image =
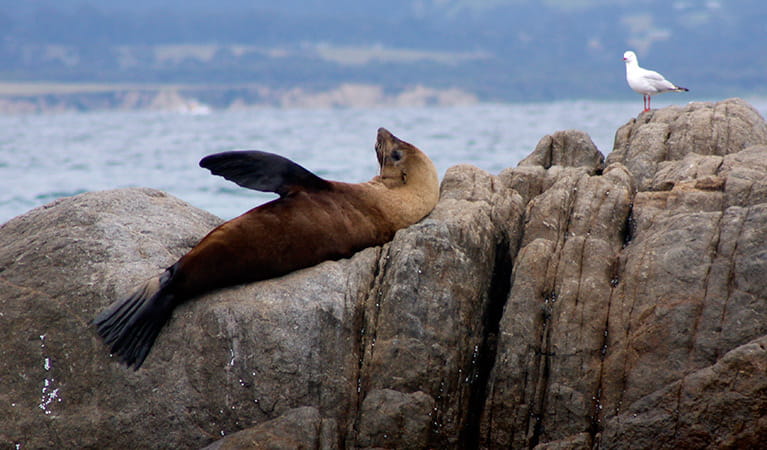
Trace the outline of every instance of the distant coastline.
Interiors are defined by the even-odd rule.
[[[228,110],[262,106],[292,108],[366,107],[385,106],[424,106],[428,105],[447,106],[475,104],[479,101],[475,95],[457,88],[438,89],[421,85],[415,85],[396,92],[389,92],[379,85],[345,83],[326,90],[310,90],[302,87],[286,88],[273,88],[256,84],[225,85],[85,83],[35,82],[0,82],[0,114],[16,114],[103,110],[145,110],[168,111],[197,114],[217,110]]]

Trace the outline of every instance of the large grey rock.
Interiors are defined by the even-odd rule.
[[[521,195],[526,203],[549,188],[562,177],[572,176],[571,173],[582,173],[593,175],[600,173],[604,168],[604,157],[587,134],[577,130],[568,130],[555,132],[540,139],[534,151],[520,162],[516,168],[504,170],[499,176],[504,183]]]
[[[432,413],[434,409],[435,401],[431,396],[419,391],[409,394],[389,389],[382,389],[368,392],[362,404],[360,412],[360,420],[357,426],[359,430],[355,439],[355,446],[367,448],[372,447],[423,448],[427,445],[432,424]]]
[[[106,358],[90,327],[93,313],[115,296],[133,289],[137,282],[171,263],[221,220],[160,192],[147,189],[91,194],[61,200],[12,220],[0,227],[0,340],[3,344],[0,372],[3,387],[0,391],[0,436],[4,443],[30,448],[119,446],[126,445],[137,430],[146,430],[143,442],[187,440],[201,444],[207,436],[189,435],[177,425],[189,418],[184,406],[192,393],[175,388],[185,377],[178,373],[163,375],[159,372],[132,373],[121,369]]]
[[[4,447],[39,448],[365,448],[713,448],[755,448],[767,438],[765,371],[767,367],[767,147],[764,120],[741,100],[647,112],[620,129],[608,165],[585,133],[569,130],[544,137],[529,159],[495,177],[471,166],[452,167],[443,179],[440,203],[426,219],[398,232],[391,243],[271,280],[220,290],[179,307],[141,370],[131,372],[110,359],[89,322],[107,304],[175,261],[221,220],[155,190],[133,189],[83,194],[32,211],[0,226],[0,441]]]
[[[746,145],[763,141],[764,121],[741,101],[733,100],[716,104],[701,104],[659,111],[622,127],[616,138],[617,149],[606,159],[610,163],[600,178],[570,171],[527,203],[525,229],[502,322],[499,343],[482,423],[482,445],[490,447],[590,448],[595,445],[610,448],[689,448],[752,445],[767,433],[761,414],[767,404],[762,383],[753,376],[765,363],[759,343],[767,331],[767,278],[767,252],[765,187],[767,154],[763,145]],[[733,113],[718,119],[717,134],[730,136],[713,146],[699,144],[711,138],[710,125],[684,128],[684,138],[670,139],[667,129],[713,111]],[[663,120],[664,130],[636,125],[640,120]],[[653,146],[662,144],[668,159],[652,159]],[[579,205],[603,208],[583,213]],[[691,141],[697,143],[702,155],[691,150]],[[583,224],[598,224],[597,232]],[[519,177],[505,173],[507,181]],[[643,157],[654,163],[643,166]]]
[[[728,364],[764,365],[763,355],[738,349],[767,334],[767,280],[764,276],[767,265],[767,205],[764,195],[767,172],[763,164],[754,164],[767,158],[767,147],[758,146],[725,156],[714,174],[677,183],[671,191],[638,193],[634,200],[631,242],[622,252],[618,284],[613,293],[607,343],[608,349],[603,368],[601,405],[606,419],[604,443],[613,448],[648,426],[643,420],[628,420],[652,398],[676,385],[676,395],[671,419],[677,432],[670,434],[656,421],[655,438],[646,433],[643,445],[656,445],[667,448],[697,447],[700,442],[723,442],[741,432],[734,422],[750,419],[724,414],[718,427],[699,427],[693,418],[700,407],[725,412],[746,399],[735,399],[728,391],[739,376],[732,370],[714,373],[704,369],[716,367],[725,356],[748,359]],[[687,400],[686,380],[697,373],[698,382],[713,384],[706,392],[694,393],[694,400]],[[757,396],[747,399],[763,406],[764,394],[756,391]],[[765,433],[764,427],[751,422],[751,433]],[[718,385],[711,377],[722,376]],[[611,428],[619,423],[620,432]],[[701,375],[711,379],[700,380]]]
[[[263,422],[258,425],[232,434],[216,441],[202,450],[210,450],[272,449],[273,450],[320,449],[320,450],[337,448],[337,429],[335,421],[322,418],[318,410],[313,407],[302,407],[289,410],[277,418]]]
[[[434,403],[428,440],[421,440],[421,434],[401,435],[398,428],[388,430],[387,436],[402,436],[400,441],[372,442],[372,446],[384,446],[392,448],[458,445],[462,431],[474,417],[470,405],[476,391],[477,355],[486,335],[487,317],[507,281],[510,237],[518,234],[522,216],[522,198],[504,187],[495,177],[470,166],[459,166],[449,170],[442,185],[442,196],[437,208],[423,221],[398,234],[382,258],[377,280],[372,286],[364,319],[360,376],[361,397],[364,403],[366,393],[386,389],[409,393],[422,392],[430,396]],[[356,442],[356,430],[351,430],[349,442]]]
[[[511,282],[511,288],[500,326],[497,355],[483,418],[483,436],[490,447],[532,447],[539,443],[564,438],[590,429],[594,407],[593,398],[599,390],[602,351],[617,266],[634,191],[632,177],[623,166],[617,164],[607,168],[604,174],[591,176],[579,171],[564,172],[553,185],[528,203],[523,234]]]
[[[551,135],[544,136],[539,142],[533,152],[519,163],[518,167],[539,166],[545,169],[549,169],[553,166],[572,167],[584,167],[589,169],[592,175],[604,169],[604,156],[599,151],[587,133],[577,130],[557,131]]]
[[[175,261],[220,220],[156,191],[137,189],[85,194],[63,200],[10,221],[0,229],[0,287],[3,354],[0,371],[3,381],[0,434],[3,442],[31,447],[126,447],[139,442],[158,447],[199,448],[220,437],[258,423],[269,422],[284,429],[285,424],[275,419],[303,407],[315,408],[324,424],[333,424],[329,448],[340,447],[360,439],[373,445],[424,446],[431,442],[455,442],[469,414],[476,351],[485,337],[483,315],[496,288],[495,263],[508,257],[509,235],[516,234],[522,215],[521,199],[491,176],[470,166],[452,170],[446,177],[441,205],[424,221],[398,233],[390,245],[364,250],[350,259],[329,262],[273,280],[221,290],[179,307],[141,370],[133,373],[110,359],[88,323],[102,307]],[[369,407],[386,401],[380,392],[398,392],[400,407],[389,409],[412,426],[382,417]],[[265,424],[254,435],[274,435]],[[463,285],[444,281],[465,278]],[[419,410],[421,419],[410,419]]]
[[[719,356],[715,364],[693,371],[632,403],[622,414],[616,414],[607,421],[601,441],[604,448],[625,448],[625,443],[630,442],[634,448],[709,448],[752,449],[763,448],[767,438],[767,417],[765,410],[767,399],[767,337],[762,336]]]
[[[89,322],[97,311],[180,257],[220,220],[153,190],[125,190],[80,195],[13,220],[2,228],[2,328],[5,356],[0,373],[6,382],[3,395],[3,439],[29,446],[110,446],[121,449],[139,441],[158,447],[194,448],[251,424],[268,420],[298,406],[316,406],[329,415],[343,409],[357,381],[358,300],[372,283],[379,248],[366,250],[350,260],[331,262],[275,280],[220,291],[180,307],[154,349],[145,370],[133,372],[108,359],[105,348],[95,336]]]
[[[722,156],[737,152],[751,146],[767,144],[767,125],[764,120],[752,106],[740,99],[731,99],[714,103],[691,103],[685,106],[673,106],[645,113],[623,125],[616,133],[613,151],[606,160],[607,164],[620,162],[628,168],[637,180],[639,190],[650,189],[650,183],[659,167],[665,162],[681,160],[690,153]]]

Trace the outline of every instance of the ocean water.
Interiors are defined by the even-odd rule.
[[[258,108],[236,111],[215,111],[205,115],[192,115],[167,112],[92,112],[40,115],[0,115],[0,223],[58,198],[91,191],[140,186],[159,189],[228,220],[276,196],[242,188],[199,167],[197,162],[207,154],[238,149],[257,149],[282,154],[324,178],[350,182],[366,181],[378,173],[374,147],[377,127],[385,127],[399,137],[421,148],[433,159],[441,177],[453,164],[468,163],[496,174],[505,168],[514,166],[532,151],[542,136],[561,130],[578,129],[587,132],[603,154],[607,155],[612,149],[615,131],[641,111],[641,104],[638,96],[635,102],[576,101],[521,104],[482,104],[469,106],[347,109],[299,109],[291,110]],[[767,101],[747,99],[765,116]],[[673,97],[660,97],[656,108],[671,104]]]

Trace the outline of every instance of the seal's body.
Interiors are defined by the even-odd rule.
[[[94,320],[99,334],[124,363],[139,369],[161,329],[168,320],[174,308],[182,302],[214,289],[278,276],[331,259],[347,257],[364,248],[389,242],[397,230],[415,223],[429,213],[437,203],[439,192],[437,172],[429,158],[417,148],[400,140],[383,128],[378,131],[376,151],[381,169],[380,174],[367,183],[352,184],[324,180],[285,158],[264,152],[228,152],[207,156],[199,165],[244,187],[278,193],[280,198],[256,208],[214,229],[191,250],[159,276],[150,280],[130,297],[115,302]]]

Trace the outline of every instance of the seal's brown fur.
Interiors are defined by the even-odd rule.
[[[281,197],[254,209],[214,229],[191,250],[159,277],[153,279],[131,296],[115,303],[95,319],[99,333],[114,352],[129,366],[140,367],[160,330],[176,306],[184,301],[217,288],[274,277],[327,260],[347,257],[364,248],[389,242],[397,230],[417,222],[435,207],[439,194],[438,175],[430,159],[416,147],[398,139],[382,127],[378,132],[376,151],[381,173],[366,183],[353,184],[323,180],[284,158],[260,152],[231,152],[205,157],[200,165],[243,186],[280,193]]]

